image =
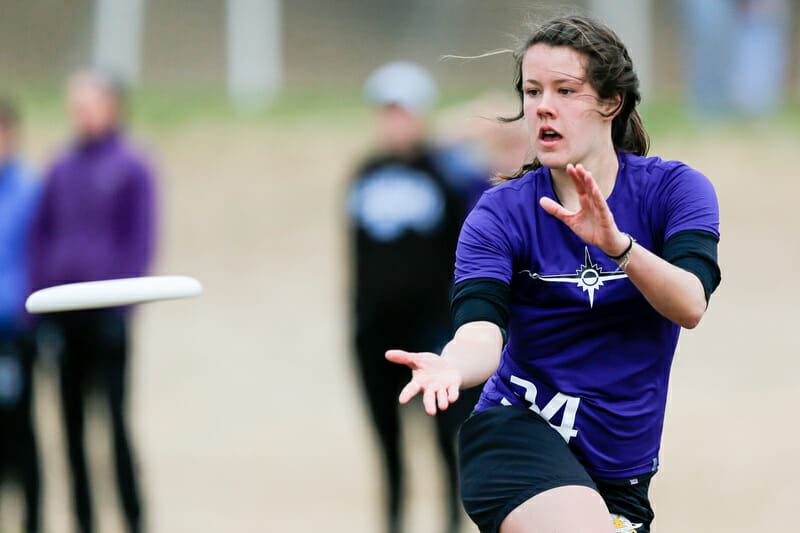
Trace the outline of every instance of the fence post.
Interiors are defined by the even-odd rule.
[[[241,109],[252,109],[266,106],[278,95],[283,80],[282,33],[281,5],[279,0],[227,0],[227,59],[228,95],[234,105]]]

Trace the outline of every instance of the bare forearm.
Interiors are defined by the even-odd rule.
[[[608,255],[628,264],[625,268],[628,277],[657,311],[670,320],[686,328],[693,328],[698,324],[704,313],[706,305],[704,287],[696,276],[664,260],[632,241],[631,237],[618,229],[604,196],[589,172],[580,165],[567,165],[567,171],[577,192],[580,207],[577,211],[568,209],[547,196],[540,198],[540,204],[548,213],[562,221],[577,235],[587,242],[599,247]]]
[[[705,293],[701,282],[695,275],[669,263],[638,244],[634,244],[626,271],[630,280],[641,292],[647,300],[659,313],[682,327],[691,329],[697,326],[705,311],[706,306]]]
[[[480,384],[487,380],[497,369],[499,365],[503,342],[502,336],[499,326],[490,322],[480,321],[478,322],[471,322],[460,327],[453,338],[445,347],[442,353],[443,357],[460,372],[462,379],[462,388],[469,388]]]

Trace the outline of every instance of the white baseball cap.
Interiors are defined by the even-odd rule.
[[[385,64],[374,71],[368,78],[364,86],[364,95],[367,100],[374,105],[397,105],[412,113],[424,114],[432,110],[438,99],[438,89],[436,83],[431,75],[425,68],[418,64],[406,61],[396,61]]]

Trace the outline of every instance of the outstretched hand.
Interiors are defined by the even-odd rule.
[[[423,391],[423,404],[428,415],[435,415],[437,410],[445,410],[458,399],[462,378],[458,370],[439,355],[432,353],[414,353],[396,349],[385,352],[386,359],[392,362],[408,366],[412,371],[412,379],[401,391],[399,398],[400,404],[406,404],[421,391]]]
[[[545,197],[540,198],[540,205],[546,212],[562,221],[579,237],[588,243],[596,246],[608,254],[614,256],[619,255],[624,252],[629,243],[627,237],[618,229],[613,216],[600,189],[589,171],[580,164],[576,166],[569,164],[566,168],[567,174],[571,177],[578,194],[580,208],[576,211],[572,211],[562,206],[551,198]]]

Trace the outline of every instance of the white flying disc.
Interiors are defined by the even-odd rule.
[[[198,296],[202,293],[202,285],[197,279],[185,276],[152,276],[101,281],[75,283],[51,287],[37,291],[30,295],[26,302],[26,310],[33,314],[112,307],[170,299],[184,298]]]

